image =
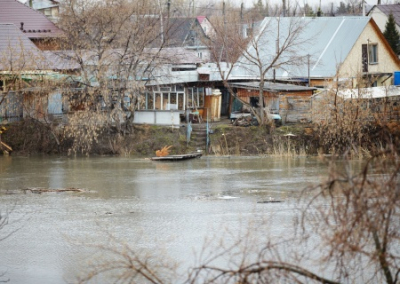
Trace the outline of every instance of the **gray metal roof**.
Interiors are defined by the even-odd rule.
[[[294,85],[286,84],[269,82],[265,82],[264,85],[263,89],[264,91],[275,92],[297,92],[315,90],[317,89],[313,87],[309,87]],[[242,83],[235,83],[231,84],[231,86],[236,88],[251,89],[258,90],[259,88],[259,82],[244,82]]]
[[[259,31],[255,38],[259,47],[259,52],[261,60],[264,65],[268,65],[275,56],[276,52],[277,40],[279,30],[279,43],[280,47],[289,38],[293,35],[293,44],[283,53],[275,64],[276,78],[286,79],[291,78],[306,78],[308,75],[307,55],[310,55],[310,78],[327,78],[335,76],[338,64],[344,61],[362,32],[370,20],[370,17],[321,17],[313,18],[309,17],[299,18],[293,17],[289,18],[276,18],[266,17],[260,27]],[[233,70],[230,79],[243,79],[258,78],[260,75],[256,66],[249,61],[244,55],[240,57]],[[248,48],[248,53],[254,56],[257,50],[250,44]],[[289,36],[289,32],[295,28],[299,28],[298,32]],[[273,78],[273,71],[266,74],[266,78]]]

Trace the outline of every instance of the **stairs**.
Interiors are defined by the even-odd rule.
[[[191,124],[192,130],[189,146],[195,149],[196,150],[201,150],[205,151],[206,150],[207,136],[207,127],[206,123],[202,123],[198,124]]]

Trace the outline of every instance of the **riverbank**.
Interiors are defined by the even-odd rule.
[[[44,124],[34,120],[25,120],[7,126],[7,130],[2,135],[2,140],[13,148],[13,155],[50,154],[59,154],[64,155],[79,154],[102,155],[115,155],[145,157],[153,156],[155,152],[163,147],[172,145],[169,154],[181,154],[201,150],[207,155],[226,155],[249,156],[257,155],[298,156],[339,153],[348,152],[346,153],[355,156],[364,156],[379,148],[385,148],[388,143],[399,145],[400,131],[400,125],[396,122],[370,126],[363,130],[362,135],[351,137],[355,141],[350,143],[346,133],[326,133],[330,128],[314,124],[290,124],[278,127],[269,125],[262,127],[257,126],[241,127],[232,125],[229,120],[209,124],[209,146],[206,150],[206,139],[203,147],[187,142],[187,125],[183,125],[179,128],[144,125],[135,125],[130,128],[129,133],[123,135],[114,128],[105,128],[100,130],[94,138],[78,134],[74,136],[67,135],[64,128]]]

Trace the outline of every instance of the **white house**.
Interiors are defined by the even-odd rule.
[[[374,5],[370,11],[368,12],[368,16],[372,17],[381,31],[383,33],[390,14],[392,14],[396,23],[396,27],[399,33],[400,33],[400,3],[396,4]]]

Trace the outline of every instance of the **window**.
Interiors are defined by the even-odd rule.
[[[169,93],[163,93],[162,96],[163,100],[162,98],[162,110],[164,110],[168,109],[167,106],[168,108],[169,100]]]
[[[154,94],[150,93],[149,95],[148,93],[147,102],[147,109],[153,109],[155,108],[154,101]]]
[[[195,88],[188,88],[187,91],[187,107],[197,109],[195,108],[203,107],[204,105],[204,88],[199,88],[193,87]]]
[[[184,64],[180,65],[175,65],[172,67],[172,71],[174,72],[181,71],[193,71],[197,70],[197,66],[193,64]]]
[[[374,64],[378,63],[378,45],[376,44],[369,44],[368,49],[368,56],[369,64]]]
[[[204,99],[206,91],[205,87],[196,88],[198,87],[193,87],[185,89],[182,85],[178,85],[174,86],[162,86],[157,89],[165,89],[170,88],[171,90],[175,89],[176,91],[166,92],[168,91],[162,92],[160,91],[154,92],[155,87],[148,87],[148,91],[141,100],[141,109],[154,110],[184,110],[188,107],[189,108],[200,108],[204,106]]]

